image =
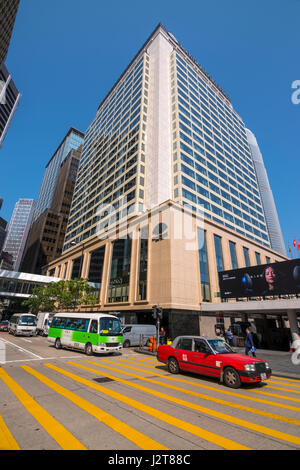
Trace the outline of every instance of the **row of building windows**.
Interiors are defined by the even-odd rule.
[[[131,236],[123,239],[119,239],[114,242],[111,257],[106,300],[108,303],[129,302],[129,296],[132,246]],[[202,301],[210,302],[212,298],[210,279],[210,271],[213,267],[209,265],[207,250],[207,236],[206,231],[197,227],[198,257],[200,272],[200,277],[201,295]],[[147,226],[141,229],[141,234],[138,251],[139,255],[137,274],[138,272],[136,300],[147,300],[147,283],[149,235]],[[103,246],[90,253],[90,262],[87,276],[89,281],[94,287],[99,298],[102,284],[103,268],[106,254],[106,247]],[[224,258],[222,237],[213,233],[215,264],[218,273],[225,270]],[[80,278],[83,264],[83,257],[81,256],[72,261],[71,275],[71,279]],[[230,240],[226,240],[229,246],[231,268],[235,269],[239,268],[238,263],[236,243]],[[63,264],[57,268],[56,276],[66,278],[68,263]],[[249,248],[243,247],[244,266],[250,266]],[[262,264],[262,254],[259,252],[254,252],[256,265]],[[264,256],[265,263],[270,263],[270,257]],[[54,275],[55,271],[53,268],[49,275]]]

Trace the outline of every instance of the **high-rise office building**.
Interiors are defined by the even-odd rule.
[[[245,129],[248,141],[254,164],[263,205],[271,245],[273,249],[283,254],[286,254],[286,252],[283,238],[276,208],[272,191],[269,182],[262,155],[261,153],[255,136],[249,129]]]
[[[63,246],[66,229],[77,172],[81,153],[81,147],[77,150],[71,150],[68,155],[62,163],[58,175],[56,185],[54,191],[52,203],[50,208],[45,210],[31,226],[21,265],[20,271],[38,274],[42,274],[42,268],[61,254]]]
[[[1,147],[18,105],[21,95],[18,91],[8,71],[4,64],[0,68],[0,147]]]
[[[7,221],[1,217],[0,218],[0,254],[1,254],[5,239],[6,235]]]
[[[37,220],[40,215],[47,209],[51,207],[53,197],[58,175],[61,165],[69,154],[70,150],[74,149],[77,150],[83,143],[84,134],[73,128],[71,128],[61,142],[46,166],[46,168],[38,197],[36,208],[34,213],[33,222]]]
[[[13,263],[12,270],[18,271],[22,257],[25,246],[31,223],[35,205],[35,201],[31,199],[25,199],[21,198],[16,204],[7,230],[7,235],[3,247],[3,251],[7,252],[13,256]]]
[[[19,5],[20,0],[1,0],[0,3],[0,67],[4,63],[6,58],[11,38],[16,17]]]
[[[218,271],[263,262],[284,260],[284,256],[271,247],[269,230],[266,219],[260,186],[244,123],[234,109],[228,96],[165,28],[160,23],[100,104],[96,116],[86,131],[62,256],[48,266],[48,273],[68,278],[84,276],[99,287],[99,311],[120,310],[126,321],[139,322],[150,321],[152,304],[164,307],[164,322],[172,335],[197,331],[201,303],[219,301]],[[181,230],[183,213],[192,228],[190,235]]]

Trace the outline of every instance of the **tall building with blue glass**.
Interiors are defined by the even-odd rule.
[[[70,127],[70,129],[56,150],[47,164],[38,196],[37,203],[32,222],[35,222],[42,213],[47,209],[51,207],[56,183],[60,168],[63,163],[72,149],[76,150],[83,144],[84,134],[76,129]]]
[[[202,303],[219,302],[218,271],[282,260],[286,256],[273,246],[261,191],[262,183],[258,176],[244,123],[234,109],[228,96],[164,26],[159,24],[98,107],[95,117],[85,133],[82,155],[77,176],[62,256],[48,265],[48,274],[60,275],[64,278],[86,277],[97,286],[100,301],[95,308],[100,311],[121,311],[125,322],[151,322],[152,305],[160,304],[164,310],[163,322],[172,337],[183,332],[192,334],[199,329],[199,314]],[[189,244],[186,234],[178,238],[178,221],[184,212],[193,226]],[[122,234],[127,227],[127,235]]]

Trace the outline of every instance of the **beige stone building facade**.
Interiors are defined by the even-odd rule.
[[[171,338],[181,333],[190,334],[214,334],[217,313],[201,315],[201,304],[208,301],[217,305],[220,301],[216,248],[213,237],[220,237],[224,270],[232,269],[233,261],[229,246],[230,242],[235,244],[237,268],[246,267],[244,252],[248,250],[250,266],[256,265],[258,254],[262,264],[287,260],[284,256],[257,243],[252,242],[215,222],[205,219],[202,214],[169,200],[140,216],[132,218],[121,224],[117,224],[108,231],[100,232],[94,239],[69,250],[47,266],[47,274],[66,279],[81,277],[93,280],[95,266],[91,261],[96,253],[103,249],[103,257],[97,268],[98,303],[92,309],[96,311],[119,312],[125,323],[154,323],[152,316],[152,305],[158,305],[163,308],[163,323]],[[118,276],[114,274],[116,255],[113,247],[120,241],[130,246],[128,260]],[[208,285],[204,292],[200,261],[204,249],[206,253]],[[229,315],[225,322],[225,327],[230,321]],[[121,248],[120,256],[123,261],[123,252]]]

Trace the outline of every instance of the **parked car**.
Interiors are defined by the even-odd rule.
[[[8,321],[3,320],[1,321],[0,322],[0,331],[8,331]]]
[[[227,386],[233,388],[239,388],[242,383],[257,383],[270,378],[272,370],[266,361],[234,352],[232,348],[222,339],[218,338],[206,338],[198,336],[180,336],[175,339],[171,345],[160,345],[157,352],[157,359],[162,363],[166,364],[170,373],[176,374],[182,371],[187,371],[220,379]]]
[[[156,336],[156,326],[148,324],[130,324],[124,326],[122,330],[123,336],[123,347],[138,346],[140,342],[141,335],[143,335],[144,340],[144,344],[147,344],[148,338],[152,336]]]

